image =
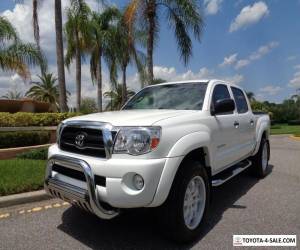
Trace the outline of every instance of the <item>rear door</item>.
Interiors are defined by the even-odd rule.
[[[231,89],[235,102],[236,106],[237,116],[237,120],[239,124],[239,136],[238,134],[240,148],[239,149],[240,153],[239,153],[241,157],[244,157],[251,153],[254,147],[255,143],[255,120],[256,120],[250,108],[249,108],[245,94],[241,89],[232,86]]]

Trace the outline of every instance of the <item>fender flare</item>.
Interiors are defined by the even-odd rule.
[[[158,186],[153,200],[149,207],[155,207],[159,206],[164,203],[168,196],[174,180],[175,176],[180,165],[185,156],[192,151],[199,148],[210,148],[210,135],[206,132],[195,132],[185,136],[181,138],[177,141],[169,152]],[[210,150],[207,150],[205,158],[207,163],[209,164],[209,159],[211,159],[209,154]]]
[[[266,138],[269,139],[269,127],[267,122],[264,122],[260,127],[257,133],[256,145],[254,150],[252,154],[253,155],[254,155],[258,152],[260,145],[263,133],[266,133]]]

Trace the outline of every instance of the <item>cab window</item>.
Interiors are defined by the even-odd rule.
[[[238,88],[234,87],[231,87],[231,88],[234,98],[236,104],[237,112],[240,113],[246,113],[248,110],[248,106],[245,95],[244,95],[243,91]]]
[[[226,85],[222,84],[219,84],[215,86],[213,92],[211,105],[211,109],[214,110],[215,105],[218,100],[226,99],[230,99],[231,98],[230,94]],[[231,114],[234,112],[230,112],[228,113],[223,113],[226,114]]]

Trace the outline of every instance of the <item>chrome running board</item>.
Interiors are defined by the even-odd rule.
[[[235,165],[212,177],[212,186],[215,187],[219,186],[226,182],[246,169],[251,166],[252,162],[249,160],[245,160],[241,162],[240,162]]]

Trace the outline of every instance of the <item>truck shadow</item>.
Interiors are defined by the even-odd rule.
[[[159,223],[152,209],[133,209],[114,219],[109,221],[101,220],[95,216],[73,207],[68,208],[62,215],[62,224],[58,226],[58,229],[79,241],[86,246],[92,249],[189,249],[199,242],[203,238],[215,227],[222,218],[224,212],[228,209],[247,209],[247,207],[242,205],[236,204],[240,198],[246,194],[259,180],[248,175],[248,173],[242,173],[220,187],[213,189],[213,196],[211,204],[208,222],[205,224],[204,229],[198,239],[194,242],[188,245],[179,245],[167,240],[159,229]],[[273,166],[269,164],[269,174],[272,172]]]

